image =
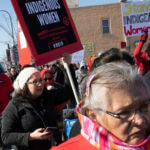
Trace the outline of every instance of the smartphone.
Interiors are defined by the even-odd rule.
[[[45,131],[53,131],[57,130],[57,127],[48,126],[50,127],[46,127]]]

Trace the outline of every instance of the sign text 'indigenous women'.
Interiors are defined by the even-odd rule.
[[[58,1],[59,0],[52,0],[54,1],[48,0],[39,0],[41,1],[26,2],[25,5],[29,15],[37,14],[37,16],[38,20],[41,25],[42,26],[55,23],[60,22],[60,19],[58,14],[57,11],[54,11],[62,8],[61,7]],[[52,12],[48,12],[52,10],[53,10]]]

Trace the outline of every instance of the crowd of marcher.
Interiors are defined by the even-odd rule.
[[[69,54],[64,54],[62,58],[51,65],[47,64],[42,66],[37,67],[33,65],[27,64],[21,67],[16,67],[12,66],[9,70],[5,70],[1,64],[0,67],[0,120],[1,134],[0,143],[5,150],[5,146],[15,146],[15,149],[22,150],[71,150],[83,150],[81,149],[90,150],[150,150],[150,95],[150,43],[143,54],[142,49],[148,38],[148,30],[146,29],[139,42],[134,52],[133,56],[125,50],[123,51],[117,48],[112,48],[108,50],[100,52],[97,57],[96,55],[90,56],[88,62],[83,61],[79,64],[71,63],[71,58]],[[64,131],[64,117],[63,110],[74,110],[65,118],[76,118],[75,122],[71,127],[69,134],[69,137],[66,138]],[[69,79],[64,65],[65,62],[69,67],[74,83],[80,102],[81,103],[77,105]]]

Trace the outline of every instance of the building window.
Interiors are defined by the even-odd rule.
[[[109,34],[110,33],[109,24],[109,20],[107,19],[103,19],[102,22],[102,30],[103,34]]]

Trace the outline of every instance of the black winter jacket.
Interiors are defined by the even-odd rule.
[[[56,120],[57,120],[56,116],[55,107],[67,100],[72,96],[71,92],[68,91],[71,89],[65,88],[59,88],[61,89],[47,91],[47,90],[44,91],[42,96],[38,99],[31,102],[31,100],[24,99],[23,97],[19,96],[15,97],[12,101],[10,101],[3,113],[2,116],[2,131],[1,135],[3,143],[9,145],[15,145],[17,146],[19,150],[48,150],[51,146],[51,141],[49,140],[42,140],[29,141],[29,134],[38,128],[44,128],[48,126],[56,126]]]

